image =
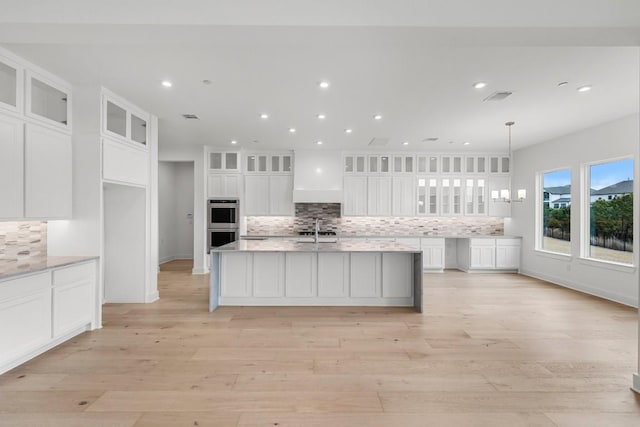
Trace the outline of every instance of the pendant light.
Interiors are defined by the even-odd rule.
[[[491,195],[493,202],[503,202],[507,203],[516,202],[523,202],[526,198],[526,189],[517,189],[517,198],[511,200],[511,179],[509,179],[509,183],[507,188],[498,190],[492,190]],[[513,166],[512,160],[511,137],[511,127],[516,123],[512,121],[504,123],[508,128],[508,156],[509,166],[512,170]]]

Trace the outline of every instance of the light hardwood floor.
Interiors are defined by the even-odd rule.
[[[425,275],[425,314],[397,308],[247,308],[223,307],[214,313],[207,313],[207,276],[190,276],[190,263],[177,261],[164,265],[159,281],[161,301],[147,305],[110,304],[104,307],[104,328],[81,336],[0,377],[0,426],[391,426],[640,426],[640,400],[629,388],[635,367],[637,314],[635,310],[518,275],[446,273]]]

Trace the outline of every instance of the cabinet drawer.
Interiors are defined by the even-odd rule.
[[[61,286],[72,283],[89,280],[93,281],[95,279],[96,271],[95,262],[90,262],[71,266],[55,270],[53,273],[53,286]]]
[[[50,272],[46,272],[25,277],[0,282],[0,301],[6,300],[31,294],[50,288]]]
[[[521,244],[521,239],[514,239],[506,238],[504,239],[496,239],[496,246],[500,247],[509,246],[520,246]]]
[[[496,239],[478,238],[471,238],[470,241],[470,246],[495,246]]]

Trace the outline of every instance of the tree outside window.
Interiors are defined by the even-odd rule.
[[[543,206],[542,204],[543,216],[541,248],[544,250],[557,253],[567,254],[571,254],[571,171],[568,169],[544,173],[543,178]]]

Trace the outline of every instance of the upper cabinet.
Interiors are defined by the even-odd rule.
[[[236,173],[240,173],[241,170],[240,165],[240,151],[209,151],[207,160],[209,172]]]
[[[33,72],[27,71],[26,76],[26,115],[30,117],[44,121],[51,125],[65,129],[71,129],[71,92],[70,87]]]
[[[245,170],[247,174],[263,174],[267,173],[276,174],[292,174],[293,170],[293,157],[292,153],[289,152],[285,153],[250,153],[246,155],[245,166],[246,164]]]
[[[126,142],[140,148],[146,148],[149,140],[149,114],[142,111],[123,100],[106,92],[103,96],[103,131],[105,135],[122,142]]]
[[[417,169],[418,174],[424,174],[426,173],[431,174],[435,174],[439,173],[439,157],[434,155],[419,155],[416,157]]]
[[[489,156],[489,172],[492,174],[510,174],[510,158],[507,156]]]
[[[17,62],[11,60],[5,57],[0,53],[0,108],[8,110],[17,113],[21,113],[23,109],[23,88],[24,68],[20,66]]]

